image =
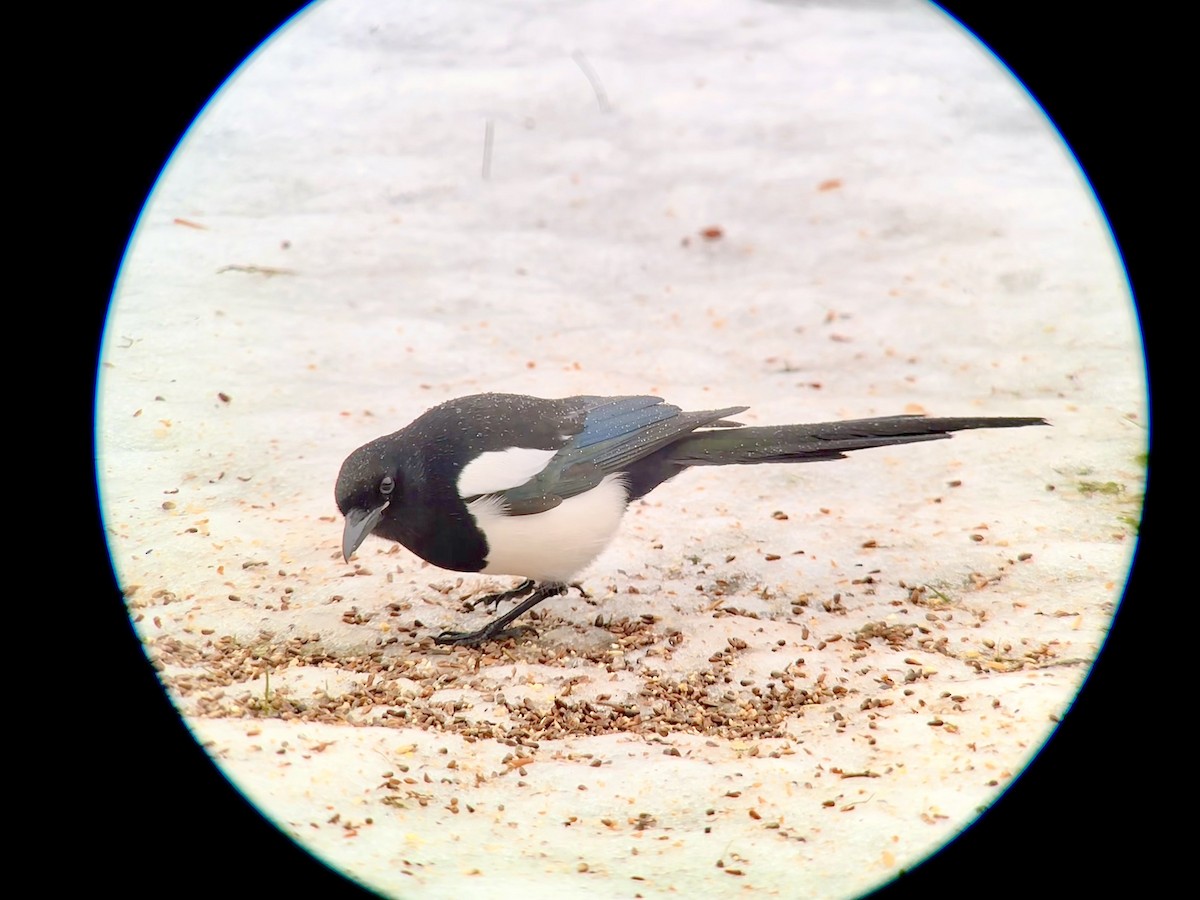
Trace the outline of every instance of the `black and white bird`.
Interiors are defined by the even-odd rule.
[[[602,552],[614,536],[627,505],[692,466],[805,462],[840,459],[853,450],[948,438],[953,431],[1048,424],[1041,418],[939,418],[905,415],[810,424],[747,427],[728,419],[749,407],[687,412],[654,396],[579,396],[555,399],[487,392],[436,405],[404,428],[359,447],[343,462],[335,487],[336,502],[345,519],[342,550],[346,562],[369,534],[400,543],[427,562],[448,570],[524,577],[515,589],[486,596],[474,605],[525,600],[476,632],[443,632],[435,639],[442,644],[474,644],[523,632],[506,626],[542,600],[566,592],[568,582]]]

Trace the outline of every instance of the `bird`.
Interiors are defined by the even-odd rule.
[[[399,430],[361,445],[343,461],[335,485],[335,501],[344,518],[342,555],[346,563],[369,535],[397,542],[427,562],[447,570],[524,578],[514,589],[488,594],[467,607],[523,601],[476,631],[443,631],[434,638],[437,644],[474,646],[527,633],[533,629],[509,624],[542,601],[567,592],[569,584],[614,539],[627,506],[687,469],[702,466],[807,462],[842,459],[851,451],[949,438],[957,430],[1049,425],[1039,417],[932,417],[910,414],[806,424],[747,426],[730,419],[750,408],[743,406],[689,412],[651,395],[600,396],[584,395],[552,399],[505,393],[482,393],[442,402]]]

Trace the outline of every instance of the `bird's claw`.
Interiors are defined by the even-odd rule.
[[[463,646],[478,646],[488,641],[505,639],[537,634],[537,630],[527,624],[510,628],[500,629],[493,632],[486,628],[471,632],[444,631],[434,637],[434,643],[440,645]]]
[[[532,579],[527,579],[515,588],[505,591],[492,593],[472,601],[465,601],[463,605],[464,611],[470,612],[480,605],[494,609],[498,608],[499,604],[506,601],[520,599],[531,592],[537,585]]]
[[[507,598],[501,594],[491,594],[480,598],[469,601],[464,601],[462,607],[464,612],[473,612],[478,606],[483,606],[494,610]]]
[[[436,644],[445,645],[476,646],[486,641],[537,634],[536,630],[526,625],[510,628],[506,627],[517,618],[547,598],[566,593],[567,585],[557,582],[547,582],[539,585],[529,578],[515,589],[480,599],[480,603],[519,598],[529,594],[519,605],[498,617],[478,631],[468,632],[444,631],[434,638]]]

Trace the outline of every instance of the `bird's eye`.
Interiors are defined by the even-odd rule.
[[[393,492],[395,485],[394,479],[390,476],[385,476],[380,483],[379,490],[384,495],[388,495]]]

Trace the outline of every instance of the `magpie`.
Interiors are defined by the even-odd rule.
[[[400,543],[424,560],[446,570],[524,577],[516,588],[483,597],[467,608],[523,599],[521,603],[475,632],[444,631],[434,639],[439,644],[474,645],[527,632],[508,625],[545,599],[567,592],[568,582],[597,557],[614,537],[627,504],[693,466],[806,462],[839,459],[854,450],[948,438],[957,430],[1048,425],[1043,418],[986,417],[948,418],[903,415],[809,424],[746,427],[730,419],[748,406],[688,412],[655,396],[574,396],[551,400],[516,394],[484,393],[451,400],[433,407],[404,428],[361,445],[344,460],[335,485],[335,500],[345,519],[341,553],[346,562],[369,534]]]

